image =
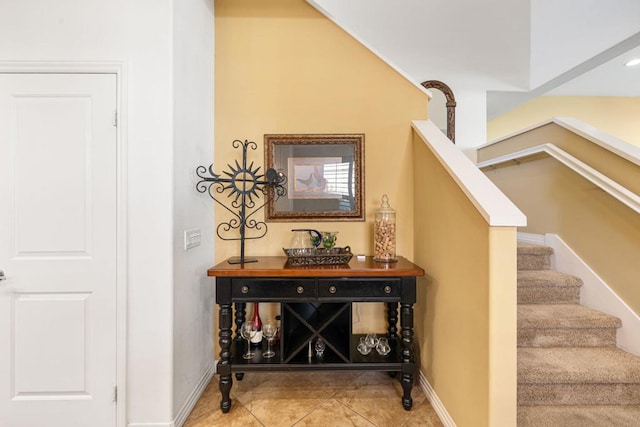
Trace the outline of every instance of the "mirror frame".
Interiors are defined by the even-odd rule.
[[[421,85],[427,89],[438,89],[445,95],[447,112],[447,136],[455,145],[455,113],[456,101],[453,92],[448,85],[441,81],[435,80],[429,80],[421,83]]]
[[[269,196],[266,203],[265,220],[271,222],[312,221],[365,221],[364,198],[364,134],[265,134],[264,139],[265,168],[273,168],[287,176],[288,184],[287,195],[275,201]],[[348,186],[354,193],[347,196],[323,191],[296,190],[296,183],[302,180],[295,177],[295,170],[306,170],[310,167],[342,161],[345,147],[349,149],[351,168],[349,175],[352,185]],[[336,200],[347,200],[351,209],[333,209]],[[305,152],[303,156],[297,157],[289,153],[295,150]],[[284,203],[288,203],[287,209],[277,208]],[[296,207],[296,201],[300,201],[302,207]]]

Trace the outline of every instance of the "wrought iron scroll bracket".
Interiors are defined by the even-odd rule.
[[[240,240],[240,256],[231,258],[227,262],[234,264],[258,261],[254,258],[245,258],[245,240],[264,238],[268,229],[267,224],[263,221],[255,219],[253,215],[266,205],[268,200],[276,200],[286,194],[286,186],[287,178],[283,173],[271,168],[262,173],[260,166],[254,166],[254,161],[247,165],[247,155],[248,149],[257,150],[257,143],[250,141],[234,140],[232,144],[235,149],[242,148],[241,164],[236,160],[235,165],[227,164],[227,169],[223,171],[221,175],[215,173],[212,164],[208,167],[200,166],[196,167],[196,174],[200,180],[196,183],[196,190],[201,193],[208,193],[211,198],[231,214],[231,220],[219,223],[216,229],[216,233],[221,240]]]

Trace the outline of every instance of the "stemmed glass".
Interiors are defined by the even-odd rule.
[[[257,332],[252,322],[248,321],[241,324],[241,337],[247,341],[247,352],[242,355],[243,359],[252,359],[255,355],[255,353],[251,352],[250,345],[250,340],[255,336]]]
[[[377,346],[379,340],[378,339],[375,333],[368,333],[365,338],[365,342],[367,346],[373,348]]]
[[[262,326],[262,331],[263,335],[267,340],[267,349],[262,355],[263,358],[270,358],[275,356],[275,352],[272,350],[271,345],[273,339],[275,338],[277,330],[275,323],[271,321],[265,321]]]

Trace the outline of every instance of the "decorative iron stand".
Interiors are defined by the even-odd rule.
[[[240,240],[240,256],[229,258],[228,263],[233,264],[256,262],[256,258],[245,258],[245,240],[262,238],[266,235],[268,228],[264,221],[258,221],[252,217],[255,213],[265,206],[269,199],[276,200],[286,194],[286,176],[272,168],[267,169],[265,174],[260,173],[261,166],[255,167],[253,162],[247,166],[247,148],[257,150],[257,143],[250,141],[233,140],[233,148],[242,148],[242,165],[235,161],[235,166],[228,164],[227,170],[222,172],[224,176],[216,174],[213,170],[213,163],[207,168],[203,166],[197,166],[196,173],[200,180],[196,185],[197,191],[201,193],[207,192],[213,200],[230,212],[234,217],[228,221],[220,223],[216,228],[216,233],[221,240]],[[225,194],[229,198],[233,198],[228,206],[217,198]],[[249,237],[245,234],[247,230],[255,230],[257,234]],[[264,197],[264,202],[257,207],[257,201],[260,197],[260,192]],[[239,237],[229,237],[235,230],[239,230]]]

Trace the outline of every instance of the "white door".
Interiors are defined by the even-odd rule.
[[[114,121],[116,106],[116,76],[112,74],[0,74],[0,268],[8,279],[0,282],[0,427],[114,426],[116,422],[114,391],[116,383],[116,129]]]

